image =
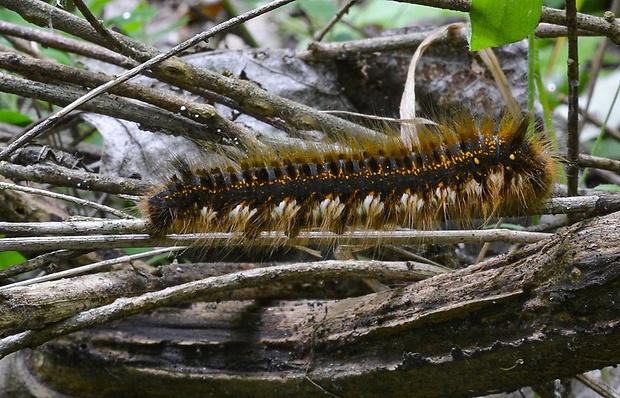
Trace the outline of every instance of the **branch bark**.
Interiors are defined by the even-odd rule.
[[[340,300],[308,300],[302,301],[199,303],[183,308],[169,308],[60,338],[32,352],[26,351],[10,359],[31,365],[36,379],[59,391],[76,395],[87,395],[110,396],[141,392],[150,396],[161,396],[171,389],[185,396],[199,396],[207,389],[215,395],[232,394],[316,396],[322,393],[340,396],[408,396],[412,394],[458,397],[512,390],[620,362],[620,317],[615,304],[619,301],[620,212],[580,223],[553,237],[507,256],[388,291]],[[213,277],[131,299],[123,299],[41,329],[12,337],[13,341],[35,333],[72,332],[81,321],[84,328],[111,319],[123,308],[135,313],[169,304],[176,288],[181,293],[176,299],[194,299],[219,291]],[[289,274],[277,268],[247,271],[230,277],[238,288],[309,278],[309,274]]]

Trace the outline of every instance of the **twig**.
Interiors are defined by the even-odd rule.
[[[546,39],[564,37],[568,36],[568,30],[566,27],[560,26],[553,24],[544,23],[540,23],[536,29],[534,33],[536,37],[540,39]],[[581,37],[585,37],[602,36],[595,32],[579,29],[577,34]]]
[[[33,46],[30,42],[23,39],[11,36],[5,36],[5,39],[12,45],[14,49],[30,56],[38,58],[44,58],[44,57],[37,47]]]
[[[2,280],[24,273],[45,267],[47,267],[51,264],[55,264],[65,262],[68,260],[73,260],[83,254],[87,254],[91,250],[78,251],[62,250],[58,250],[53,252],[43,254],[20,264],[17,264],[5,269],[0,270],[0,280]]]
[[[574,29],[575,34],[581,29],[598,33],[609,38],[614,44],[620,44],[620,21],[612,15],[610,17],[606,16],[602,18],[576,12],[574,15],[576,19],[576,25],[569,27],[567,11],[547,7],[543,7],[542,13],[540,21],[559,25],[563,25],[570,29]]]
[[[330,43],[322,43],[318,42],[314,43],[307,49],[295,50],[295,57],[307,61],[334,59],[351,54],[366,54],[381,51],[393,51],[417,48],[422,41],[428,36],[429,32],[418,32],[407,34],[390,36]],[[437,38],[437,42],[445,43],[448,39],[448,35],[444,34]]]
[[[132,68],[138,65],[136,61],[103,47],[67,37],[62,35],[26,26],[14,24],[4,21],[0,21],[0,34],[10,35],[22,38],[42,44],[48,47],[80,55],[126,68]]]
[[[574,376],[575,380],[576,379],[589,388],[597,393],[602,397],[607,398],[620,398],[620,394],[606,383],[602,381],[595,379],[586,374],[579,374]]]
[[[594,215],[606,214],[620,210],[620,195],[601,194],[597,195],[579,196],[562,198],[559,197],[550,199],[537,211],[542,214],[567,214],[584,213]]]
[[[0,222],[0,234],[5,234],[11,236],[32,236],[51,235],[81,235],[96,234],[107,235],[127,233],[144,233],[146,230],[146,224],[144,220],[134,218],[126,220],[82,220],[78,221],[46,222],[39,223],[35,222],[14,223],[10,222]]]
[[[620,161],[612,159],[595,156],[588,155],[584,154],[580,154],[577,163],[580,168],[585,168],[587,167],[613,171],[620,174]]]
[[[566,0],[566,12],[568,33],[568,51],[567,68],[568,90],[567,151],[567,162],[566,171],[568,192],[569,196],[576,196],[578,189],[578,179],[579,171],[577,164],[579,153],[579,94],[578,90],[579,86],[579,63],[577,41],[577,12],[575,0]],[[569,223],[576,221],[569,217]]]
[[[82,0],[73,0],[73,2],[78,9],[83,15],[90,24],[103,38],[105,40],[114,47],[121,53],[123,53],[125,48],[122,42],[116,39],[106,27],[99,21]]]
[[[79,205],[93,208],[103,212],[109,213],[123,219],[130,219],[136,218],[124,212],[105,205],[72,196],[49,191],[13,184],[2,182],[0,182],[0,190],[9,189],[40,195],[52,198],[68,201]]]
[[[364,39],[327,43],[315,42],[307,49],[300,49],[295,51],[295,57],[306,61],[327,60],[355,54],[371,54],[377,52],[385,52],[416,49],[425,38],[429,35],[430,31],[423,31],[397,35],[376,37]],[[551,38],[567,36],[567,28],[554,25],[545,24],[538,27],[535,33],[538,38]],[[452,40],[463,39],[463,43],[466,43],[466,37],[459,35],[450,36],[446,33],[434,39],[434,44],[444,44]],[[596,35],[591,31],[579,31],[579,36],[591,36]]]
[[[28,166],[23,166],[14,164],[4,161],[0,161],[0,175],[14,179],[52,184],[58,187],[71,187],[90,191],[103,192],[114,194],[137,195],[145,195],[153,189],[153,184],[136,179],[117,177],[91,173],[79,170],[75,170],[60,166],[45,164],[36,164]]]
[[[350,9],[350,8],[356,4],[358,0],[350,0],[342,7],[341,7],[331,20],[314,36],[313,41],[309,44],[308,48],[311,49],[314,44],[321,41],[324,37],[335,24],[342,19],[342,18]]]
[[[55,273],[14,283],[1,287],[0,290],[12,288],[20,286],[25,286],[65,278],[77,276],[82,274],[96,272],[112,265],[133,261],[137,259],[148,257],[165,253],[168,253],[186,249],[183,247],[176,247],[174,248],[169,248],[157,249],[131,255],[127,255],[101,261]]]
[[[92,249],[160,246],[189,246],[204,245],[208,247],[233,247],[238,244],[245,246],[258,246],[271,247],[281,245],[291,246],[300,245],[326,245],[330,246],[343,244],[354,245],[401,244],[412,244],[416,243],[435,244],[477,243],[489,241],[499,241],[515,243],[533,243],[551,236],[551,234],[500,229],[491,229],[487,230],[439,231],[422,231],[414,230],[385,232],[381,231],[347,232],[342,234],[311,232],[303,232],[293,239],[277,233],[264,233],[253,239],[244,239],[239,235],[228,233],[169,235],[163,238],[155,238],[146,234],[100,235],[63,236],[60,240],[58,236],[48,237],[25,237],[0,239],[0,250],[17,250],[22,252],[63,249],[83,249],[87,247]]]

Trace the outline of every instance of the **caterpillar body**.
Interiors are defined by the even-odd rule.
[[[374,230],[400,227],[421,229],[430,227],[436,219],[468,220],[478,218],[487,219],[492,216],[515,216],[537,207],[549,196],[555,177],[553,160],[543,137],[527,135],[528,119],[505,118],[495,131],[492,120],[476,122],[469,116],[456,123],[424,128],[419,133],[419,145],[406,145],[396,137],[386,137],[385,146],[367,145],[362,141],[356,141],[339,150],[325,148],[307,153],[275,153],[258,155],[244,164],[223,169],[193,169],[186,161],[181,161],[176,175],[145,200],[143,206],[154,234],[201,232],[234,232],[250,238],[264,231],[278,231],[293,237],[303,230],[315,230],[341,233],[348,229]]]

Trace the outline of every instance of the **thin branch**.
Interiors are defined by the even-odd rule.
[[[336,59],[340,57],[352,54],[366,54],[383,51],[393,51],[413,49],[417,48],[422,41],[428,36],[429,32],[416,32],[413,33],[383,37],[379,37],[341,42],[326,43],[316,42],[311,44],[308,49],[300,49],[295,51],[295,57],[307,61]],[[449,39],[448,35],[444,34],[437,38],[437,42],[446,43]]]
[[[4,21],[0,21],[0,34],[9,35],[22,38],[39,43],[47,47],[80,55],[112,64],[125,68],[131,68],[136,67],[139,63],[129,58],[100,46],[74,39],[58,34],[47,31]]]
[[[86,4],[81,0],[73,0],[73,2],[77,8],[94,29],[111,45],[117,49],[120,53],[124,52],[125,47],[122,42],[116,39],[111,33],[96,17],[90,10]]]
[[[167,248],[151,250],[145,252],[117,257],[70,269],[14,283],[1,287],[0,286],[0,291],[20,286],[26,286],[49,281],[72,277],[88,273],[91,273],[103,270],[113,265],[124,263],[128,263],[135,260],[147,257],[151,257],[156,255],[173,252],[186,249],[183,247],[176,247],[174,248]]]
[[[422,31],[388,36],[384,36],[339,42],[332,42],[328,43],[316,42],[311,44],[308,49],[299,49],[295,51],[295,57],[306,61],[310,61],[337,59],[347,55],[364,54],[371,54],[377,52],[385,52],[407,50],[415,50],[431,31]],[[567,36],[567,29],[564,27],[559,27],[555,25],[540,24],[535,33],[538,38],[553,38]],[[457,35],[451,35],[445,33],[434,40],[434,44],[444,44],[454,40],[462,39],[464,44],[467,42],[465,36]],[[588,31],[579,31],[579,36],[593,36],[595,33]]]
[[[114,194],[137,195],[144,195],[152,191],[153,184],[136,179],[117,177],[91,173],[79,170],[75,170],[60,166],[45,164],[37,164],[26,166],[17,165],[4,161],[0,161],[0,175],[13,179],[35,182],[47,183],[60,187],[71,187],[89,191],[104,192]]]
[[[63,200],[68,201],[83,206],[90,207],[103,212],[111,214],[123,219],[130,219],[136,218],[124,212],[102,204],[68,195],[58,193],[9,183],[0,182],[0,191],[7,189],[15,190]]]
[[[308,47],[311,48],[315,43],[320,42],[333,26],[339,21],[347,14],[351,7],[352,7],[356,4],[358,0],[349,0],[345,5],[341,7],[338,11],[326,25],[314,36],[313,40]]]
[[[566,6],[567,26],[569,34],[568,39],[567,77],[568,81],[568,108],[567,131],[567,164],[566,169],[568,193],[571,196],[577,196],[579,171],[577,164],[579,153],[579,68],[577,28],[577,12],[575,0],[566,0]]]
[[[10,51],[18,51],[24,54],[28,54],[30,56],[37,58],[45,58],[45,56],[39,51],[37,47],[32,45],[32,43],[23,39],[11,36],[5,36],[4,38],[12,45],[15,50]]]
[[[69,236],[57,237],[25,237],[0,239],[0,250],[15,250],[24,252],[63,249],[83,249],[87,247],[94,249],[163,246],[189,246],[204,245],[210,247],[232,247],[236,245],[272,247],[282,245],[288,246],[303,245],[335,246],[340,245],[414,244],[416,243],[439,244],[476,243],[491,241],[498,241],[516,243],[533,243],[551,236],[551,234],[500,229],[483,230],[443,231],[395,231],[389,232],[381,231],[347,232],[340,234],[312,232],[303,232],[293,239],[277,233],[263,233],[258,237],[250,240],[231,233],[168,235],[164,238],[155,238],[146,234],[100,235]]]
[[[594,378],[586,374],[579,374],[573,377],[589,388],[597,393],[604,398],[620,398],[620,393],[612,388],[606,383],[602,381],[594,379]]]
[[[140,219],[130,219],[128,220],[100,220],[78,221],[46,222],[41,223],[33,222],[16,223],[6,222],[0,222],[0,234],[5,234],[9,236],[37,236],[53,234],[56,235],[89,235],[96,234],[107,235],[127,233],[145,233],[147,228],[145,221]]]
[[[578,163],[577,163],[580,168],[586,168],[586,167],[606,170],[613,171],[620,174],[620,161],[618,160],[583,154],[579,154]]]
[[[566,26],[570,29],[574,29],[575,34],[579,30],[585,30],[595,32],[610,39],[614,44],[620,44],[620,20],[611,15],[607,15],[603,18],[576,12],[574,15],[576,20],[576,24],[570,23],[573,27],[569,27],[569,23],[566,11],[547,7],[543,7],[542,13],[540,21],[543,22]]]
[[[553,38],[566,37],[568,34],[568,30],[566,27],[560,26],[553,24],[543,23],[539,23],[539,24],[534,33],[536,38],[543,39],[549,39]],[[581,37],[589,37],[600,36],[602,35],[595,32],[579,29],[577,34]]]
[[[567,214],[584,213],[590,215],[599,215],[608,214],[616,211],[620,211],[620,195],[608,194],[602,194],[600,195],[595,195],[568,197],[564,198],[560,197],[550,199],[537,211],[541,214]]]
[[[21,223],[0,222],[0,233],[20,238],[7,238],[0,240],[0,250],[18,250],[22,251],[67,249],[139,247],[160,246],[187,246],[206,245],[210,247],[230,247],[236,244],[247,246],[264,246],[271,247],[281,245],[289,246],[314,244],[319,245],[358,244],[371,245],[384,244],[439,243],[463,243],[497,241],[516,243],[532,243],[547,238],[551,234],[501,229],[446,231],[399,230],[393,231],[358,231],[341,234],[312,232],[303,232],[295,238],[289,238],[282,234],[266,232],[254,239],[244,239],[241,235],[229,233],[171,235],[159,238],[147,235],[148,225],[145,220],[131,220],[78,221],[70,222]],[[620,196],[603,194],[565,198],[551,198],[539,211],[549,214],[593,213],[604,214],[620,210]],[[58,235],[44,238],[39,235]],[[29,239],[23,236],[36,236]],[[64,237],[59,239],[58,234]]]
[[[0,280],[2,280],[24,273],[50,266],[50,264],[54,264],[65,263],[69,260],[73,260],[83,254],[87,254],[91,250],[77,251],[72,251],[63,249],[43,254],[20,264],[17,264],[5,269],[0,270]]]

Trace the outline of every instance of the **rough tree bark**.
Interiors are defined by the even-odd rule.
[[[553,237],[499,258],[384,292],[339,300],[321,300],[196,302],[182,308],[166,308],[63,337],[35,349],[18,352],[2,361],[3,387],[12,386],[8,393],[27,390],[50,389],[77,396],[128,396],[132,394],[199,396],[317,396],[333,394],[340,396],[470,396],[509,390],[620,363],[620,315],[617,304],[620,300],[620,243],[619,212],[614,214],[580,223]],[[24,383],[19,387],[12,378],[19,378]]]

